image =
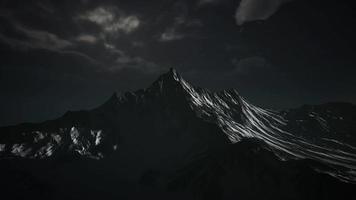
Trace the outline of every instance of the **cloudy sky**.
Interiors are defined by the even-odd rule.
[[[354,27],[356,23],[355,6],[344,0],[337,1],[319,0],[154,0],[147,1],[137,0],[60,0],[0,0],[0,47],[1,51],[0,76],[0,125],[7,125],[27,121],[36,122],[62,115],[65,111],[92,108],[102,103],[115,91],[119,92],[147,87],[159,74],[166,71],[171,67],[175,68],[191,83],[214,90],[235,88],[246,98],[255,104],[269,108],[282,109],[308,104],[316,104],[332,101],[341,101],[356,102],[356,55],[355,47],[356,41]]]

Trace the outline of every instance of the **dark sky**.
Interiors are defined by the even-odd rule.
[[[240,94],[253,103],[268,108],[282,109],[299,106],[303,104],[317,104],[332,101],[356,102],[356,45],[355,30],[356,14],[354,5],[345,0],[336,1],[322,0],[156,0],[102,0],[98,1],[90,0],[0,0],[0,126],[14,124],[27,121],[36,122],[57,117],[69,110],[87,109],[92,108],[102,103],[115,91],[119,92],[147,87],[158,75],[172,67],[176,68],[184,78],[194,84],[214,90],[236,88]]]

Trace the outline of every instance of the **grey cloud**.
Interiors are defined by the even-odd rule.
[[[95,36],[88,34],[82,34],[76,37],[76,39],[77,41],[86,43],[93,44],[97,42],[98,40]]]
[[[132,56],[117,48],[113,45],[108,43],[104,43],[105,47],[112,55],[114,55],[115,59],[108,68],[109,71],[118,71],[127,69],[132,70],[136,70],[145,73],[149,74],[154,73],[158,73],[164,71],[164,68],[155,63],[138,56]]]
[[[106,28],[105,30],[111,32],[115,32],[119,30],[120,30],[126,33],[126,34],[130,33],[138,28],[140,24],[138,17],[134,16],[122,16],[111,26]]]
[[[236,59],[236,58],[232,60],[232,64],[234,65],[234,72],[240,74],[247,74],[254,71],[259,70],[263,70],[269,67],[269,66],[266,59],[262,57],[256,56],[252,56],[254,57],[249,57],[241,59]]]
[[[55,12],[55,8],[50,4],[48,3],[50,2],[43,2],[39,1],[38,3],[37,1],[37,6],[43,11],[47,13],[53,14]]]
[[[114,65],[112,69],[117,70],[128,69],[132,69],[140,71],[146,73],[150,74],[153,73],[158,73],[163,71],[166,70],[162,67],[153,62],[149,61],[146,60],[140,57],[132,57],[125,55],[121,57],[120,57],[116,60],[116,64],[118,65]]]
[[[186,16],[187,15],[182,14],[174,18],[174,20],[173,24],[165,29],[159,36],[158,40],[161,42],[166,42],[178,40],[182,39],[189,35],[188,33],[183,33],[185,32],[180,30],[188,28],[200,27],[203,25],[201,21],[198,19],[191,19]]]
[[[174,27],[166,29],[161,35],[160,34],[159,41],[164,42],[172,41],[177,40],[184,38],[184,35],[180,33],[178,33]]]
[[[72,46],[72,44],[70,41],[63,39],[59,37],[55,34],[42,30],[36,30],[28,28],[26,28],[23,26],[18,24],[13,28],[20,34],[26,38],[22,40],[13,38],[3,35],[0,36],[0,40],[1,40],[6,43],[15,48],[32,48],[39,49],[58,50],[66,48]]]
[[[110,23],[113,21],[115,16],[114,16],[113,12],[112,12],[107,9],[100,7],[96,9],[88,12],[80,17],[83,19],[85,19],[98,24],[101,25],[105,24]]]
[[[5,34],[0,32],[0,42],[6,45],[14,50],[22,52],[24,51],[41,50],[47,50],[58,54],[59,55],[67,55],[74,56],[87,61],[93,64],[99,64],[99,62],[86,54],[82,52],[75,50],[76,44],[71,40],[63,38],[54,33],[49,32],[45,30],[40,30],[31,28],[11,19],[12,24],[10,28],[13,34]]]
[[[70,50],[63,50],[61,51],[55,51],[59,54],[64,55],[70,55],[75,56],[82,59],[83,60],[84,60],[94,65],[101,65],[101,63],[95,59],[91,57],[84,53],[78,51]]]
[[[135,15],[125,15],[124,13],[113,7],[103,8],[105,7],[99,7],[95,9],[87,12],[79,16],[79,19],[86,20],[94,23],[98,25],[102,28],[104,32],[111,33],[116,33],[120,32],[128,34],[134,31],[139,28],[141,22],[137,16]]]
[[[276,12],[282,4],[292,1],[293,0],[242,0],[239,6],[236,11],[235,17],[237,25],[242,25],[247,22],[258,20],[266,20]]]
[[[123,51],[118,49],[113,45],[108,43],[104,43],[104,46],[106,49],[107,50],[112,54],[118,55],[120,56],[124,54],[124,53]]]
[[[131,43],[133,47],[137,48],[140,47],[144,47],[145,45],[145,43],[141,41],[134,41]]]
[[[215,4],[220,2],[220,0],[199,0],[197,4],[198,6],[202,6],[211,4]]]

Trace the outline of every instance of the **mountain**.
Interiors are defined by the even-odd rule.
[[[320,105],[306,105],[300,108],[278,111],[264,109],[253,105],[240,96],[236,90],[227,90],[216,92],[193,86],[182,78],[174,69],[162,75],[146,89],[114,95],[102,105],[92,110],[69,112],[57,119],[35,124],[24,124],[0,128],[0,172],[4,180],[0,187],[10,195],[17,194],[19,198],[33,196],[49,199],[73,199],[77,197],[91,199],[99,197],[105,193],[107,199],[121,198],[128,199],[156,198],[197,199],[258,199],[262,197],[278,199],[335,199],[347,195],[354,195],[356,186],[356,106],[348,103],[331,103]],[[22,191],[20,195],[14,191]]]

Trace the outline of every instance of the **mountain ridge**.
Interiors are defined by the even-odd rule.
[[[130,145],[135,144],[149,152],[150,146],[140,139],[150,141],[154,144],[171,150],[172,155],[179,157],[191,148],[214,148],[227,144],[236,144],[245,138],[254,138],[265,142],[269,148],[282,160],[290,160],[311,159],[329,166],[332,170],[326,171],[315,169],[335,177],[341,181],[356,182],[356,152],[354,136],[347,135],[355,131],[356,127],[347,125],[355,121],[354,115],[346,116],[343,108],[341,113],[328,111],[330,106],[340,107],[340,104],[328,104],[312,107],[305,106],[299,109],[279,112],[260,108],[249,103],[234,89],[215,92],[206,89],[193,86],[182,78],[172,67],[167,73],[163,74],[147,88],[133,92],[126,92],[119,95],[115,93],[102,105],[91,110],[70,112],[57,119],[38,124],[30,124],[1,128],[0,143],[0,157],[47,158],[57,154],[64,154],[77,155],[95,159],[101,159],[107,155],[116,152],[121,144],[130,150]],[[144,129],[136,128],[135,126],[147,127],[151,134],[157,134],[153,139],[143,133]],[[165,145],[168,141],[182,138],[186,138],[178,143],[169,147]],[[159,159],[147,153],[147,157],[158,163]],[[334,136],[331,131],[343,133]],[[342,104],[349,109],[354,105]],[[171,133],[168,136],[165,130]],[[214,130],[208,134],[209,129]],[[131,132],[136,134],[127,134]]]

